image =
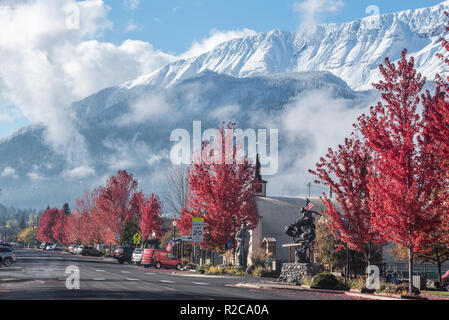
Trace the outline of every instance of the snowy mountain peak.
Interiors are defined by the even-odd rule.
[[[180,80],[188,78],[206,70],[241,77],[288,72],[311,71],[329,71],[346,81],[353,89],[360,90],[371,89],[371,84],[379,79],[378,66],[388,55],[393,61],[400,58],[401,51],[406,47],[415,58],[418,67],[428,79],[433,79],[435,71],[444,67],[434,55],[440,50],[439,39],[444,35],[446,18],[444,12],[449,9],[449,1],[445,1],[433,7],[405,11],[360,19],[352,22],[317,26],[313,32],[290,32],[275,30],[235,39],[220,44],[211,51],[198,56],[172,63],[151,74],[141,77],[122,86],[128,88],[143,85],[150,85],[168,87]]]

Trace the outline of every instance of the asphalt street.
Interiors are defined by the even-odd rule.
[[[44,252],[40,250],[28,249],[17,250],[18,260],[11,268],[0,268],[0,299],[42,300],[65,299],[104,299],[175,300],[319,300],[351,300],[352,298],[339,293],[333,294],[312,292],[308,291],[296,291],[284,289],[253,289],[232,287],[239,283],[260,282],[261,278],[245,277],[197,277],[188,272],[178,272],[174,274],[172,269],[163,269],[145,268],[136,265],[120,264],[109,258],[83,257],[60,252]],[[67,277],[66,270],[70,265],[79,268],[80,282],[80,290],[68,290],[66,286]]]

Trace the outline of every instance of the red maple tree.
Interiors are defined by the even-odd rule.
[[[217,132],[217,140],[204,142],[203,144],[201,161],[196,154],[196,160],[188,170],[188,186],[189,190],[187,204],[178,221],[178,227],[183,234],[191,234],[192,217],[203,217],[205,221],[203,246],[209,249],[222,251],[226,243],[230,240],[234,241],[235,234],[242,222],[246,222],[249,229],[253,229],[257,226],[258,218],[253,199],[253,190],[255,175],[255,168],[248,156],[238,157],[241,146],[235,144],[229,145],[229,135],[235,124],[229,123],[227,126],[223,125]]]
[[[154,232],[156,237],[160,237],[162,233],[162,204],[158,196],[154,194],[146,195],[141,191],[134,195],[132,203],[139,218],[139,227],[144,244]]]
[[[316,170],[308,170],[320,179],[316,183],[329,186],[335,196],[335,200],[339,206],[338,209],[333,200],[324,195],[321,199],[326,208],[325,212],[328,218],[329,224],[335,235],[348,245],[349,248],[360,252],[364,252],[368,264],[371,265],[371,259],[376,248],[385,242],[378,231],[371,223],[372,212],[369,207],[370,194],[368,186],[369,176],[370,169],[372,165],[372,159],[370,150],[365,146],[363,142],[354,135],[349,139],[345,139],[345,145],[338,145],[338,150],[335,151],[330,148],[326,156],[321,158],[316,165]]]
[[[136,216],[137,212],[132,210],[131,201],[137,188],[137,181],[133,179],[133,175],[126,172],[126,170],[119,170],[116,175],[110,177],[105,186],[101,186],[98,190],[98,199],[96,203],[98,207],[101,211],[98,218],[102,225],[107,229],[109,234],[119,235],[122,224],[127,221]],[[115,236],[114,237],[114,241],[116,241]]]
[[[55,242],[55,240],[53,236],[53,231],[52,229],[56,222],[57,217],[59,209],[58,211],[57,207],[52,209],[48,208],[41,216],[38,223],[38,228],[37,232],[36,239],[41,242]]]
[[[380,71],[384,79],[373,86],[382,93],[382,102],[371,108],[370,114],[361,116],[356,126],[364,136],[367,145],[373,152],[373,164],[369,181],[369,188],[371,196],[369,200],[369,206],[373,214],[371,221],[387,240],[407,246],[409,253],[409,291],[412,292],[413,258],[415,253],[428,240],[428,236],[439,222],[439,210],[442,198],[433,196],[441,189],[441,182],[438,178],[439,167],[433,152],[433,141],[423,128],[432,124],[428,122],[428,117],[421,117],[417,109],[420,104],[420,93],[425,83],[425,79],[415,70],[413,58],[408,59],[405,49],[397,65],[385,58],[385,65],[380,65]]]
[[[51,229],[54,241],[59,244],[68,244],[67,229],[67,217],[64,211],[65,210],[57,210],[59,211],[55,212],[54,219],[54,223]]]

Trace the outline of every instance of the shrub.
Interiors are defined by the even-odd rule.
[[[261,277],[264,272],[266,272],[266,269],[263,267],[259,266],[255,268],[252,271],[252,273],[254,276]]]
[[[338,278],[334,275],[330,273],[321,273],[313,277],[311,285],[312,288],[328,289],[335,290],[346,290],[349,288],[347,288],[342,280]]]
[[[381,292],[389,294],[396,294],[407,295],[408,293],[408,283],[406,282],[399,284],[390,284],[383,290]],[[420,294],[420,290],[413,286],[413,292],[415,295],[419,295]]]
[[[205,270],[205,274],[212,275],[220,275],[225,273],[225,268],[224,268],[220,266],[212,266],[208,267],[206,266]]]
[[[270,258],[271,254],[272,253],[267,254],[264,248],[256,248],[252,253],[251,259],[254,266],[257,267],[264,267],[266,263],[266,261]]]
[[[354,279],[350,279],[348,283],[350,289],[358,289],[360,290],[365,289],[366,285],[366,276],[360,276]]]
[[[310,286],[312,285],[312,277],[310,276],[306,276],[302,277],[302,278],[300,282],[301,285]]]
[[[196,270],[198,273],[204,274],[205,272],[205,268],[202,266],[198,266]]]

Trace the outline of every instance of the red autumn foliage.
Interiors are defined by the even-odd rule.
[[[439,178],[441,169],[434,151],[434,141],[428,133],[428,128],[433,125],[427,116],[421,116],[417,109],[421,102],[420,93],[426,80],[415,70],[413,57],[408,60],[405,49],[400,60],[395,66],[387,57],[384,64],[379,67],[384,80],[373,86],[382,93],[383,103],[379,102],[376,107],[371,107],[370,114],[361,116],[357,127],[363,135],[366,141],[366,145],[373,151],[373,164],[369,181],[370,198],[369,203],[370,210],[373,212],[372,223],[383,235],[386,240],[393,241],[409,248],[409,265],[411,278],[413,268],[413,254],[429,241],[428,235],[439,225],[439,211],[443,203],[443,198],[436,196],[444,186]],[[427,107],[424,103],[424,115],[429,112]]]
[[[98,199],[95,203],[100,211],[98,219],[102,222],[100,223],[107,228],[108,232],[115,235],[120,234],[120,227],[125,222],[136,216],[137,212],[132,210],[131,201],[137,188],[138,182],[133,179],[133,175],[126,172],[126,170],[119,170],[115,176],[110,177],[105,186],[100,187],[98,191]]]
[[[54,223],[51,230],[52,230],[53,238],[56,243],[61,244],[68,244],[67,229],[67,217],[63,209],[56,211],[54,218],[55,218]]]
[[[439,173],[439,178],[443,181],[449,181],[449,91],[449,77],[445,78],[438,74],[436,76],[436,89],[433,96],[428,90],[423,97],[423,102],[426,107],[426,111],[425,115],[428,119],[429,126],[425,127],[426,132],[433,141],[433,152],[436,156],[436,159],[441,169]],[[441,207],[442,222],[438,235],[435,239],[449,246],[449,211],[448,186],[435,196],[443,198],[446,204]],[[442,47],[449,52],[449,41],[444,38],[441,38]],[[447,65],[449,65],[449,58],[440,53],[436,55]],[[449,20],[446,29],[449,32]],[[446,16],[449,16],[446,11]]]
[[[374,153],[373,161],[374,165],[370,178],[369,188],[372,196],[369,203],[371,209],[375,214],[372,221],[378,229],[382,231],[386,239],[402,244],[409,248],[418,249],[425,240],[425,234],[433,230],[439,218],[438,213],[441,203],[439,197],[433,197],[434,191],[440,190],[441,182],[436,178],[439,171],[433,150],[432,140],[425,132],[424,128],[430,125],[425,117],[420,117],[417,108],[420,102],[419,95],[426,81],[415,71],[413,58],[407,59],[405,49],[397,66],[386,59],[385,66],[380,66],[380,70],[385,80],[375,85],[376,89],[382,92],[382,97],[386,104],[379,102],[377,106],[371,108],[370,115],[364,115],[360,117],[358,127],[365,138],[368,146]]]
[[[154,232],[157,238],[162,235],[162,216],[161,218],[162,210],[162,204],[158,196],[154,194],[150,194],[149,196],[144,195],[142,191],[134,195],[132,203],[139,218],[139,225],[141,233],[142,238],[145,242]]]
[[[370,150],[354,135],[351,139],[345,139],[345,145],[339,145],[336,151],[329,149],[328,154],[317,163],[315,171],[309,169],[309,172],[320,178],[316,182],[330,187],[340,208],[335,205],[333,201],[325,196],[322,197],[322,201],[326,208],[326,213],[330,226],[337,237],[347,244],[350,249],[365,253],[368,262],[371,261],[372,253],[374,248],[373,245],[385,243],[377,229],[372,225],[371,221],[372,213],[369,207],[370,194],[368,186],[369,176],[370,169],[372,165],[372,159]]]
[[[246,222],[249,229],[253,229],[257,226],[258,218],[253,199],[253,184],[255,176],[255,168],[247,156],[238,156],[241,147],[229,142],[227,130],[233,129],[236,125],[229,123],[226,127],[223,123],[222,128],[217,130],[219,139],[203,143],[201,162],[197,159],[188,170],[188,182],[189,192],[186,206],[178,222],[178,227],[183,234],[191,234],[191,217],[203,217],[205,221],[203,246],[209,249],[215,249],[222,250],[227,242],[234,239],[235,232],[239,230],[241,222]],[[232,150],[232,154],[223,151]],[[212,156],[216,161],[210,161]]]
[[[60,211],[56,208],[52,208],[54,209],[47,209],[41,216],[38,223],[38,229],[36,237],[37,240],[41,242],[54,242],[55,240],[53,236],[53,226],[56,224],[57,220],[58,211]]]

